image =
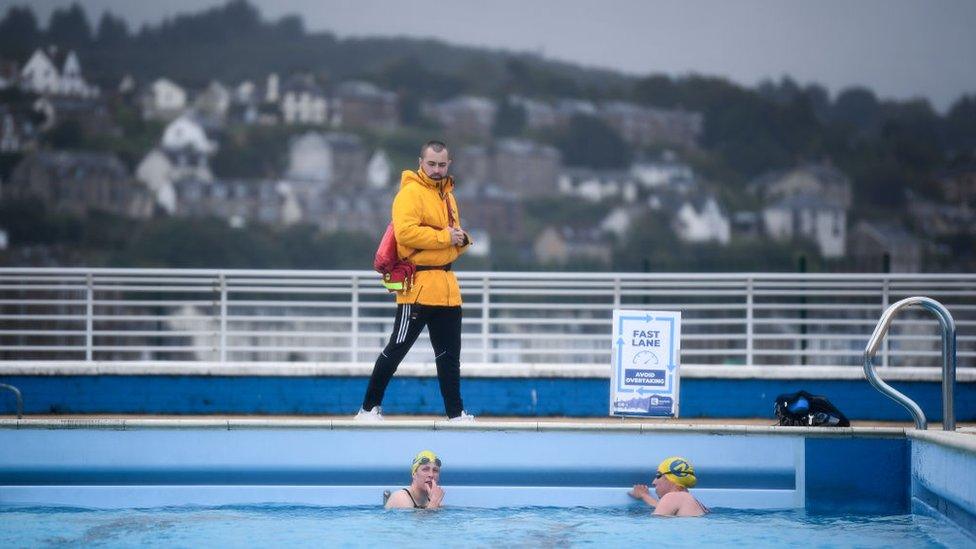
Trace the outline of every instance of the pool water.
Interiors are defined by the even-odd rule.
[[[439,511],[385,510],[374,507],[297,507],[293,506],[173,507],[150,509],[103,510],[43,507],[0,507],[0,547],[370,547],[383,546],[428,547],[557,547],[591,545],[622,547],[734,546],[745,547],[974,547],[976,540],[941,520],[915,515],[860,516],[811,514],[803,511],[748,511],[720,509],[703,518],[666,519],[650,516],[648,508],[636,505],[624,508],[570,508],[536,507],[501,509],[446,508]]]

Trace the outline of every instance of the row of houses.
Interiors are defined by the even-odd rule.
[[[389,221],[389,209],[395,189],[389,185],[390,165],[379,150],[366,162],[363,146],[352,135],[305,133],[293,140],[288,171],[282,177],[262,179],[228,179],[215,177],[202,166],[178,160],[180,149],[151,152],[134,175],[111,153],[44,151],[28,155],[14,170],[9,182],[0,187],[0,199],[38,197],[52,209],[80,214],[96,209],[138,219],[159,215],[218,217],[238,228],[256,222],[270,225],[313,224],[325,232],[352,231],[374,233]],[[538,234],[526,234],[523,198],[494,184],[460,185],[456,191],[464,225],[478,235],[477,255],[489,255],[493,235],[530,242],[534,259],[544,264],[565,264],[580,260],[609,265],[614,244],[623,242],[641,219],[651,216],[665,219],[676,236],[684,242],[727,244],[733,235],[761,237],[787,242],[803,239],[814,243],[824,258],[846,257],[877,270],[884,261],[892,272],[918,272],[928,244],[895,222],[859,222],[848,232],[849,181],[827,165],[802,166],[757,181],[751,190],[771,200],[760,211],[729,214],[714,195],[698,191],[687,193],[680,187],[659,186],[643,200],[613,208],[603,219],[543,228]],[[146,176],[158,153],[170,160],[170,170],[183,171],[163,186],[153,186]],[[971,213],[962,234],[976,234]],[[321,169],[310,169],[310,162],[331,158]],[[380,176],[369,176],[371,165]]]
[[[396,94],[364,81],[352,81],[342,82],[329,92],[310,74],[294,74],[282,81],[277,74],[272,74],[260,85],[248,80],[231,89],[216,80],[191,99],[189,91],[168,78],[158,78],[139,92],[133,80],[127,78],[119,87],[123,94],[136,93],[143,118],[170,121],[192,108],[198,118],[209,128],[219,128],[228,123],[275,125],[280,124],[370,130],[384,132],[395,130],[399,125],[399,108]]]
[[[397,94],[365,81],[345,81],[328,91],[311,75],[295,73],[282,81],[277,74],[270,74],[263,84],[245,80],[231,90],[215,80],[191,101],[186,90],[169,79],[161,78],[150,83],[139,95],[143,116],[148,119],[170,120],[192,107],[208,124],[220,127],[228,121],[251,124],[293,124],[391,132],[399,126],[399,103]],[[626,142],[635,147],[656,146],[695,147],[703,129],[703,116],[699,113],[681,110],[657,109],[619,101],[613,101],[598,105],[588,101],[564,99],[552,103],[513,96],[507,100],[525,111],[526,129],[533,131],[564,131],[574,116],[584,115],[601,119],[617,131]],[[463,95],[440,101],[426,101],[421,104],[422,114],[439,125],[452,140],[485,142],[491,139],[499,107],[498,101],[485,97]],[[128,81],[123,87],[127,92],[134,89],[134,83]]]
[[[599,104],[584,100],[565,98],[550,102],[513,95],[506,100],[525,112],[525,128],[533,132],[565,130],[575,116],[586,116],[600,119],[616,130],[625,142],[639,148],[658,145],[688,148],[696,147],[703,129],[704,121],[703,114],[679,109],[662,109],[646,107],[627,102],[611,101]],[[499,105],[496,101],[486,97],[464,95],[437,102],[424,102],[421,107],[422,113],[439,124],[452,138],[486,140],[492,136]]]
[[[107,108],[100,98],[100,89],[85,78],[78,55],[73,51],[51,46],[35,50],[22,66],[14,61],[0,59],[0,90],[14,89],[29,94],[30,102],[19,101],[15,104],[8,103],[0,104],[0,153],[18,153],[36,148],[42,133],[52,128],[60,121],[71,119],[79,121],[86,129],[103,130],[112,125]]]
[[[97,97],[100,92],[98,87],[87,82],[83,75],[80,61],[76,52],[53,46],[35,50],[25,63],[19,73],[0,82],[1,87],[15,85],[27,91],[43,95],[73,96],[83,98]]]

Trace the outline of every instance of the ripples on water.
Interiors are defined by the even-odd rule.
[[[757,512],[720,509],[701,519],[671,519],[651,517],[648,509],[637,506],[605,509],[578,508],[444,509],[437,511],[387,511],[371,507],[326,508],[271,505],[249,507],[181,507],[150,509],[102,510],[55,508],[0,508],[0,547],[273,547],[372,546],[435,547],[561,547],[596,544],[607,547],[676,547],[681,546],[794,547],[974,547],[976,541],[946,523],[926,517],[911,515],[873,516],[809,515],[802,511]]]

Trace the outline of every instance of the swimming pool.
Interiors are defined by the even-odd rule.
[[[705,522],[724,532],[717,539],[766,544],[823,526],[884,537],[889,530],[902,532],[895,539],[930,543],[934,531],[976,532],[976,446],[973,435],[886,428],[817,429],[737,426],[695,427],[656,423],[479,422],[470,425],[404,420],[366,426],[346,420],[118,420],[0,420],[0,520],[24,535],[21,545],[40,540],[27,522],[51,525],[50,539],[60,535],[54,525],[75,523],[69,541],[95,535],[87,531],[103,523],[137,535],[155,528],[143,524],[163,521],[175,541],[198,525],[209,532],[248,530],[252,523],[296,521],[295,531],[313,532],[315,523],[336,524],[336,532],[355,524],[366,524],[351,542],[370,543],[405,533],[420,521],[449,531],[460,520],[505,534],[532,536],[580,524],[566,543],[583,543],[594,538],[648,540],[646,529],[659,529],[671,539],[670,526],[644,523],[646,512],[637,510],[625,491],[635,482],[647,482],[655,463],[669,454],[688,456],[700,473],[696,496],[718,512]],[[422,447],[436,450],[444,461],[442,476],[449,512],[429,518],[384,514],[379,508],[382,490],[407,485],[411,457]],[[795,525],[770,531],[754,528],[756,512],[766,521],[786,521]],[[138,540],[115,532],[106,544],[132,545]],[[503,527],[506,516],[525,518],[525,529]],[[471,544],[495,543],[495,537],[487,537]]]
[[[597,544],[603,547],[775,546],[784,547],[832,546],[885,547],[966,547],[974,542],[959,530],[937,519],[907,515],[812,514],[801,510],[779,511],[718,510],[702,519],[652,519],[646,510],[635,505],[618,508],[549,508],[530,507],[503,509],[447,508],[437,512],[382,511],[375,507],[313,507],[273,506],[177,507],[109,511],[63,508],[0,508],[0,546],[171,547],[289,547],[356,546],[387,547],[560,547]]]

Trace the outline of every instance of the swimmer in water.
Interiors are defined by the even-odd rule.
[[[423,450],[416,455],[411,466],[412,481],[409,487],[397,491],[390,495],[385,504],[385,508],[390,509],[396,508],[435,509],[442,507],[444,491],[439,484],[439,477],[441,461],[431,450]]]
[[[628,494],[632,497],[643,501],[654,508],[653,515],[693,517],[703,516],[710,510],[702,504],[687,490],[697,484],[697,479],[693,467],[689,461],[680,457],[669,457],[660,463],[652,483],[658,498],[652,497],[646,484],[635,484]]]

